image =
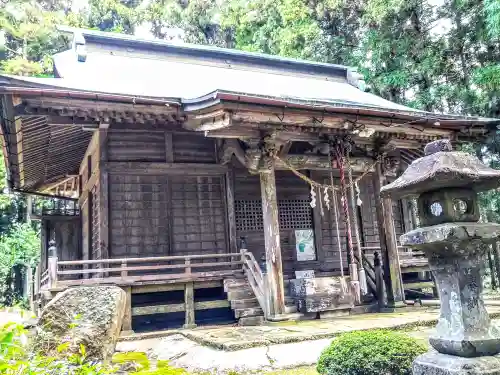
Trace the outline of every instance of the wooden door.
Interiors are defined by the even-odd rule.
[[[226,210],[223,189],[223,176],[204,176],[200,177],[182,176],[170,176],[172,199],[172,219],[173,223],[172,230],[173,235],[172,248],[172,255],[184,255],[205,254],[224,253],[228,252],[225,216]]]

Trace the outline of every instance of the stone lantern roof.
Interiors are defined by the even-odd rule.
[[[396,199],[410,195],[418,195],[422,193],[444,188],[462,188],[471,189],[477,192],[496,188],[500,186],[500,170],[493,169],[483,164],[477,157],[464,152],[452,151],[451,145],[449,140],[440,140],[428,144],[425,149],[425,156],[414,161],[398,179],[391,183],[381,188],[381,194],[386,196],[389,195]]]

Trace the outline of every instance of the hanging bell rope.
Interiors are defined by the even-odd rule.
[[[348,288],[344,273],[344,266],[342,252],[343,254],[340,235],[339,226],[339,217],[337,196],[337,192],[334,186],[333,169],[330,169],[330,183],[332,194],[332,201],[334,217],[335,227],[335,232],[338,248],[339,260],[341,276],[340,285],[341,283],[341,289],[344,294],[348,293]],[[331,166],[333,162],[330,150],[329,153],[329,162]]]
[[[359,188],[357,184],[353,183],[352,172],[349,155],[349,149],[346,153],[346,157],[348,172],[348,177],[350,186],[351,206],[353,213],[354,235],[357,248],[358,252],[358,262],[359,266],[358,277],[360,284],[360,289],[363,294],[367,294],[368,292],[365,269],[364,270],[362,252],[360,238],[360,230],[358,220],[356,198],[357,195],[358,202],[360,200],[359,195]],[[355,192],[355,188],[357,189],[357,193]]]
[[[340,182],[341,201],[343,212],[344,223],[346,231],[346,236],[349,252],[351,263],[355,263],[355,259],[353,249],[352,234],[350,218],[348,202],[347,197],[347,186],[345,180],[345,171],[344,167],[345,161],[344,157],[345,153],[345,149],[343,144],[337,143],[334,148],[334,156],[338,166],[339,166]],[[333,170],[333,164],[332,167]]]
[[[310,178],[298,170],[285,160],[281,159],[278,155],[274,154],[273,156],[277,161],[281,162],[284,166],[298,177],[310,185],[318,188],[335,191],[334,190],[340,191],[341,188],[338,186],[332,186],[327,184],[323,184],[315,181]],[[379,164],[387,154],[387,151],[378,156],[377,160],[367,167],[358,177],[353,180],[354,186],[358,183],[365,177],[374,170],[377,164]],[[331,162],[330,164],[333,169],[334,167]],[[351,183],[346,187],[350,188]]]

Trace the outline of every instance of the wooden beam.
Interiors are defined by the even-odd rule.
[[[217,110],[212,112],[201,114],[197,114],[190,117],[183,125],[183,127],[190,130],[201,131],[211,131],[229,128],[232,126],[232,113],[222,110]]]
[[[90,142],[88,144],[87,148],[83,157],[80,164],[79,170],[79,174],[83,174],[83,171],[86,166],[87,160],[88,155],[92,154],[93,150],[97,147],[98,147],[99,141],[99,132],[95,131],[92,135]]]
[[[183,328],[190,329],[196,327],[195,318],[194,295],[194,286],[192,282],[190,282],[185,284],[185,323]]]
[[[275,164],[275,169],[280,170],[288,170],[287,164],[298,170],[331,170],[331,165],[328,156],[308,154],[289,154],[281,158],[281,160],[277,160]],[[353,157],[350,158],[352,170],[355,173],[362,173],[366,171],[373,171],[372,165],[375,162],[371,159],[363,157]]]
[[[2,142],[3,146],[4,157],[8,162],[8,173],[7,178],[17,187],[22,187],[20,180],[20,169],[24,169],[19,161],[19,153],[16,132],[15,110],[13,102],[13,95],[2,95],[2,118],[5,126],[1,130],[3,134],[5,142]]]
[[[122,332],[127,333],[133,332],[132,331],[132,318],[133,312],[131,300],[132,294],[132,288],[129,286],[124,286],[123,289],[126,295],[125,309],[123,319],[122,328]]]
[[[272,169],[260,173],[264,232],[266,259],[267,276],[268,284],[267,294],[269,309],[268,313],[271,317],[278,315],[283,314],[285,310],[282,260],[280,242],[280,235],[278,209],[276,190],[276,186],[275,173],[273,167]]]
[[[158,285],[152,284],[154,285],[132,286],[132,294],[139,294],[160,292],[171,291],[184,291],[184,284],[170,284]],[[194,282],[194,289],[215,288],[222,287],[222,281],[209,281],[205,282]]]
[[[164,133],[165,139],[165,161],[169,163],[173,163],[174,161],[174,151],[173,138],[173,134],[170,132],[166,132]]]
[[[376,131],[381,132],[417,135],[425,134],[446,137],[454,133],[453,130],[424,127],[421,125],[414,125],[403,119],[392,119],[379,116],[364,116],[330,112],[328,113],[306,109],[297,109],[268,106],[263,106],[238,103],[224,103],[225,108],[233,111],[233,120],[236,121],[285,125],[311,126],[312,123],[319,128],[341,128],[346,121],[356,122],[359,124],[363,124]]]
[[[395,231],[393,216],[392,201],[390,198],[384,198],[380,196],[380,188],[385,184],[386,179],[382,172],[382,166],[377,164],[375,173],[373,175],[373,179],[375,199],[378,227],[386,287],[388,303],[392,305],[401,305],[404,298],[404,292],[401,283],[401,273]]]
[[[288,154],[290,150],[293,143],[292,141],[287,141],[281,148],[279,152],[280,159],[281,158],[287,157]]]
[[[157,174],[184,175],[206,176],[223,175],[228,171],[228,167],[224,165],[216,164],[177,163],[145,162],[108,162],[103,165],[110,172],[117,173],[138,175]]]
[[[62,180],[55,182],[49,184],[44,186],[39,187],[38,190],[42,192],[47,192],[56,188],[60,186],[61,185],[65,184],[69,181],[73,181],[72,185],[73,187],[74,179],[79,176],[77,175],[66,175]]]
[[[54,114],[53,110],[59,110],[63,114],[70,116],[75,112],[75,114],[83,114],[92,111],[105,118],[106,112],[131,112],[152,114],[165,115],[169,113],[178,113],[177,106],[158,105],[138,104],[91,100],[59,98],[50,98],[45,96],[37,98],[36,97],[25,99],[27,106],[25,113],[28,115],[35,115],[39,113],[29,113],[29,109],[38,109],[38,112],[44,112],[41,110],[51,110],[48,115]]]
[[[151,315],[156,314],[163,314],[177,312],[181,312],[185,311],[185,304],[181,303],[177,304],[167,304],[146,306],[134,307],[132,310],[132,315],[135,316]],[[222,308],[230,308],[230,302],[226,300],[217,300],[213,301],[194,302],[194,311]]]

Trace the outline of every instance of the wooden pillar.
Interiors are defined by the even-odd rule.
[[[238,247],[236,235],[237,235],[236,224],[235,210],[234,191],[234,174],[232,170],[229,170],[225,176],[225,186],[227,214],[226,216],[227,218],[228,240],[229,244],[228,248],[230,253],[234,253],[238,251]]]
[[[126,294],[126,299],[124,315],[122,325],[122,333],[127,334],[128,334],[133,332],[132,327],[132,304],[131,302],[132,288],[129,286],[123,288]]]
[[[402,209],[402,214],[403,218],[404,228],[403,228],[405,233],[410,231],[414,229],[416,227],[413,220],[413,216],[410,207],[411,203],[410,201],[406,199],[402,199],[400,202]]]
[[[194,282],[189,282],[185,284],[185,321],[184,328],[190,329],[196,327],[195,318],[194,295]]]
[[[55,245],[55,241],[52,239],[49,243],[50,246],[48,250],[48,287],[49,289],[58,287],[57,286],[58,276],[57,274],[58,264],[57,249]]]
[[[28,299],[29,304],[30,308],[30,311],[34,311],[33,296],[33,275],[32,268],[28,263],[25,268],[25,278],[24,280],[25,284],[23,289],[24,297]]]
[[[110,258],[109,239],[109,227],[108,223],[109,219],[109,193],[108,172],[105,165],[108,159],[107,141],[108,139],[108,130],[105,124],[101,124],[99,131],[99,242],[102,259]]]
[[[269,315],[272,317],[278,315],[283,314],[285,309],[284,296],[282,261],[280,243],[280,234],[278,210],[275,175],[274,168],[270,168],[269,170],[261,171],[260,176],[263,214],[263,219],[266,259],[266,265],[268,284],[268,295]]]
[[[383,174],[381,165],[377,164],[374,176],[374,189],[378,226],[382,258],[382,263],[384,270],[384,280],[386,285],[387,299],[389,305],[401,304],[404,299],[404,293],[401,281],[401,273],[393,216],[392,199],[386,197],[382,198],[380,195],[380,188],[386,183],[386,179]]]
[[[40,258],[39,269],[40,274],[44,272],[47,268],[48,256],[48,236],[47,219],[42,219],[41,222],[40,232],[41,250]]]

